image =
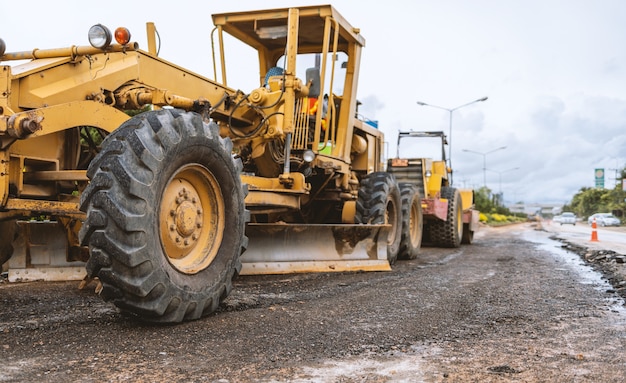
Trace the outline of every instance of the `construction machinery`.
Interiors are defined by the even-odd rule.
[[[213,80],[159,58],[154,23],[147,23],[148,50],[141,50],[124,27],[113,32],[99,23],[88,30],[91,45],[8,53],[0,42],[0,61],[28,60],[20,65],[0,65],[0,264],[9,259],[9,279],[24,279],[69,271],[78,262],[84,262],[87,280],[99,278],[101,296],[121,309],[152,322],[173,322],[195,319],[214,311],[231,290],[234,275],[249,274],[360,270],[389,270],[400,250],[402,213],[400,189],[394,177],[383,169],[383,134],[358,116],[356,97],[363,37],[331,5],[213,14],[214,71]],[[226,71],[254,66],[227,55],[225,33],[242,42],[258,56],[258,87],[245,92],[227,85]]]
[[[420,240],[436,246],[456,248],[462,243],[471,244],[479,223],[479,211],[475,209],[474,200],[474,193],[472,189],[461,189],[450,186],[449,176],[453,171],[446,165],[446,155],[445,146],[447,142],[445,134],[440,131],[400,131],[398,135],[397,148],[397,154],[395,158],[388,159],[387,171],[393,174],[403,188],[407,188],[412,185],[421,197],[422,235]],[[400,157],[400,143],[403,138],[409,138],[428,139],[438,141],[441,149],[441,155],[439,159],[414,157],[406,158]],[[412,258],[416,255],[412,253],[406,257]],[[410,241],[406,243],[415,243]]]

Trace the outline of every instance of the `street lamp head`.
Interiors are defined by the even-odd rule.
[[[452,168],[452,162],[451,164],[452,156],[452,115],[454,111],[463,107],[468,106],[474,103],[485,101],[489,98],[487,96],[482,98],[478,99],[468,103],[458,106],[454,108],[445,108],[440,106],[424,103],[426,102],[416,101],[417,105],[424,106],[428,106],[439,109],[447,111],[449,114],[449,125],[448,146],[448,153],[449,151],[448,162],[449,168]],[[452,185],[452,177],[450,177],[450,185]]]

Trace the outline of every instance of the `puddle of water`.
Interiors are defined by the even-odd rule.
[[[604,279],[601,273],[593,269],[582,260],[578,254],[566,250],[561,247],[562,243],[551,239],[538,232],[532,231],[525,231],[522,235],[523,239],[538,245],[538,248],[552,254],[554,258],[564,263],[567,268],[558,268],[554,270],[563,270],[574,271],[579,277],[579,283],[593,286],[600,291],[605,291],[613,288],[608,281]],[[616,298],[606,299],[610,306],[611,310],[619,313],[623,316],[626,316],[626,309],[624,300],[617,295]]]
[[[429,369],[424,364],[424,358],[439,354],[441,350],[431,347],[427,348],[415,346],[408,353],[398,352],[382,356],[378,355],[340,360],[327,360],[319,366],[303,366],[299,375],[289,379],[293,383],[323,383],[331,381],[335,382],[358,377],[366,381],[391,381],[400,383],[405,382],[423,382],[429,373]]]

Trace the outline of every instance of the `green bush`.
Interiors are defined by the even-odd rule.
[[[490,226],[498,226],[515,223],[524,222],[526,219],[512,215],[508,215],[493,213],[494,214],[488,213],[480,213],[479,220],[484,223]]]

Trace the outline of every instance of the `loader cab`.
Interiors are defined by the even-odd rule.
[[[446,152],[447,138],[443,131],[400,131],[398,135],[396,157],[388,160],[387,171],[392,172],[399,182],[407,182],[417,184],[421,196],[428,198],[439,198],[439,194],[442,188],[450,186],[449,177],[451,170],[446,164]],[[402,140],[408,138],[415,138],[412,140]]]

